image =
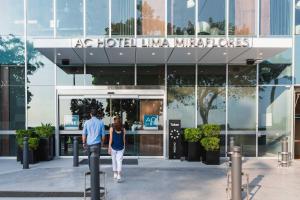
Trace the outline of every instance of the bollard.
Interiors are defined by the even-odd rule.
[[[232,200],[242,200],[242,162],[240,148],[239,146],[234,146],[233,148],[233,152],[231,156],[232,161],[231,174],[231,183],[232,195],[231,193]]]
[[[233,152],[234,142],[234,137],[230,137],[229,148],[229,165],[231,168],[231,156]]]
[[[91,200],[99,200],[100,198],[100,186],[99,169],[99,150],[97,146],[92,146],[90,149],[91,153],[90,157],[90,161],[91,179]]]
[[[79,137],[75,136],[73,138],[73,167],[78,167],[79,165],[79,151],[78,142],[78,138]]]
[[[288,137],[284,137],[281,142],[282,150],[281,155],[282,153],[282,166],[286,167],[288,166],[289,158],[288,143]]]
[[[28,137],[24,137],[23,144],[23,169],[29,169],[29,146],[28,142],[29,138]]]

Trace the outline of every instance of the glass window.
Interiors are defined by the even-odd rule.
[[[267,63],[261,63],[259,66],[259,84],[276,84],[274,85],[281,84],[292,84],[292,66],[288,64],[270,64],[266,62]]]
[[[256,25],[255,27],[256,22],[256,18],[257,14],[256,9],[256,0],[246,0],[248,1],[242,0],[229,0],[229,7],[230,5],[229,12],[229,34],[232,35],[255,35],[256,31]]]
[[[226,66],[224,65],[215,66],[211,65],[206,65],[208,66],[202,65],[198,65],[198,85],[205,86],[225,86],[226,84]]]
[[[295,56],[295,65],[294,63],[295,69],[295,83],[300,84],[300,56]],[[300,55],[300,36],[296,35],[298,36],[295,36],[295,41],[294,45],[295,49],[295,55]]]
[[[28,114],[28,124],[27,122],[28,127],[33,127],[40,126],[42,122],[43,123],[49,123],[53,125],[55,125],[55,97],[54,86],[29,86],[27,91],[28,99],[27,104],[28,104],[27,108]]]
[[[292,0],[260,0],[260,34],[263,35],[290,35],[291,33],[292,10]]]
[[[1,0],[1,8],[0,27],[1,27],[0,31],[0,35],[7,35],[11,34],[16,35],[24,35],[24,0]]]
[[[199,14],[198,21],[198,34],[201,35],[225,35],[225,8],[226,8],[225,4],[225,0],[199,0],[198,11],[198,16]]]
[[[56,22],[57,30],[57,35],[60,36],[69,36],[67,37],[74,36],[79,36],[83,35],[83,0],[58,0],[60,1],[56,1],[57,7],[56,5],[57,19],[57,24]]]
[[[165,73],[165,66],[163,65],[159,65],[161,66],[137,66],[137,85],[162,85],[166,84],[164,83],[165,77],[164,79]]]
[[[295,10],[296,8],[295,13],[295,34],[300,34],[300,2],[299,0],[295,0]]]
[[[56,67],[57,73],[57,85],[84,85],[84,67],[82,66],[58,66]]]
[[[86,34],[89,36],[109,35],[109,0],[87,0],[86,3]],[[112,13],[112,16],[116,14],[117,13]]]
[[[0,37],[0,64],[3,65],[7,64],[8,65],[19,65],[17,66],[25,65],[25,56],[24,58],[25,51],[25,45],[23,39],[12,35],[5,37]]]
[[[27,73],[28,84],[31,85],[53,85],[55,84],[54,77],[55,67],[56,65],[46,57],[42,55],[39,51],[33,48],[29,47],[27,53],[28,58]],[[27,43],[27,45],[32,45],[29,43]]]
[[[40,37],[43,36],[53,36],[54,25],[53,16],[53,0],[42,0],[44,1],[38,0],[27,0],[27,34],[30,36]]]
[[[16,156],[16,139],[15,135],[4,134],[0,134],[0,156]]]
[[[135,27],[134,18],[134,10],[135,12],[134,5],[134,0],[112,0],[111,2],[112,10],[111,29],[111,34],[114,35],[134,35],[134,25]],[[108,19],[108,14],[107,17]]]
[[[196,5],[195,0],[189,0],[185,1],[179,0],[168,0],[168,35],[194,35],[195,33],[195,11]]]
[[[165,35],[165,5],[164,1],[160,0],[137,0],[137,34],[139,35],[154,36],[161,36]]]
[[[229,66],[228,69],[228,75],[229,85],[241,86],[252,85],[256,85],[256,65],[245,65],[243,66]]]
[[[291,93],[289,87],[279,86],[264,86],[259,88],[259,121],[258,144],[258,155],[260,156],[277,157],[277,153],[281,151],[281,139],[285,136],[290,136],[291,128],[290,124],[292,119],[291,106]]]
[[[0,86],[24,86],[25,84],[25,76],[24,72],[25,70],[24,66],[8,65],[0,65]]]
[[[25,87],[23,86],[1,86],[0,84],[0,130],[12,130],[21,129],[25,128]]]
[[[168,87],[167,87],[168,119],[180,119],[183,128],[195,127],[195,70],[195,66],[168,66],[167,71],[168,71],[167,78]]]
[[[240,145],[242,149],[242,154],[245,156],[256,156],[256,87],[229,87],[228,90],[228,142],[230,137],[234,137],[235,143],[236,145]]]
[[[88,66],[86,70],[86,84],[89,85],[134,85],[134,66],[100,66],[102,67],[94,66]]]

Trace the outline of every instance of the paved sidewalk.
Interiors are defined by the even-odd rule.
[[[107,165],[101,167],[101,169],[107,172],[107,177],[108,199],[113,200],[131,200],[135,199],[152,200],[194,200],[198,199],[213,200],[226,199],[226,175],[227,169],[225,164],[218,166],[207,166],[198,162],[184,162],[171,160],[153,159],[139,159],[139,165],[128,165],[124,166],[124,182],[120,183],[116,183],[112,178],[111,166]],[[48,162],[42,162],[35,165],[31,165],[29,170],[22,170],[22,166],[14,160],[6,160],[0,159],[0,191],[21,191],[58,192],[79,192],[83,191],[84,173],[88,169],[88,165],[82,165],[77,168],[72,168],[72,159],[59,159]],[[294,161],[292,166],[288,168],[277,168],[277,160],[257,159],[246,159],[243,165],[244,171],[250,175],[251,200],[294,200],[299,199],[298,192],[300,189],[300,161]],[[29,200],[37,199],[50,200],[66,200],[70,199],[75,200],[83,198],[0,198],[2,200],[22,199]]]

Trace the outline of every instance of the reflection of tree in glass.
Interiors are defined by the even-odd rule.
[[[137,5],[137,16],[138,14],[137,21],[137,34],[140,35],[162,35],[164,32],[164,19],[160,19],[161,16],[155,16],[155,11],[147,1],[139,1]]]
[[[173,35],[194,35],[195,33],[194,23],[193,23],[189,20],[188,19],[187,25],[185,27],[181,27],[177,26],[174,24],[173,25],[169,22],[167,26],[168,30],[168,34]]]
[[[80,123],[79,125],[81,128],[83,124],[82,124],[84,120],[86,120],[90,118],[90,113],[91,109],[96,109],[98,113],[98,117],[101,118],[103,118],[105,114],[104,113],[103,103],[99,101],[96,99],[85,98],[83,99],[72,99],[70,105],[70,110],[73,116],[74,115],[79,115],[79,119]]]
[[[137,121],[138,104],[137,100],[133,99],[107,99],[107,104],[108,102],[105,112],[106,110],[107,115],[111,117],[115,116],[119,116],[120,118],[124,120],[124,117],[126,117],[126,123],[128,126],[132,125],[134,121]],[[111,110],[111,116],[110,113],[110,108]],[[124,127],[127,129],[128,129],[128,127]],[[123,115],[126,114],[126,116]]]
[[[25,46],[24,42],[19,38],[13,35],[10,35],[4,38],[0,37],[0,63],[2,64],[6,64],[9,66],[24,66],[25,60],[24,56]],[[39,55],[39,52],[34,48],[33,43],[27,42],[27,63],[28,61],[27,70],[27,75],[31,75],[39,68],[44,66],[44,64],[37,59]],[[17,85],[24,85],[25,70],[15,70],[15,73],[12,74],[13,78]],[[29,90],[29,88],[27,88],[27,104],[29,104],[32,99],[33,95]],[[29,79],[27,77],[27,83],[30,83]],[[29,105],[28,108],[30,108]]]

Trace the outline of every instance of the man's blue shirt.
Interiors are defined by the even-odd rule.
[[[98,119],[99,118],[93,117],[92,118],[84,123],[83,131],[83,135],[86,135],[87,137],[87,143],[88,145],[99,144],[101,143],[101,139],[105,134],[104,125],[103,121]]]

